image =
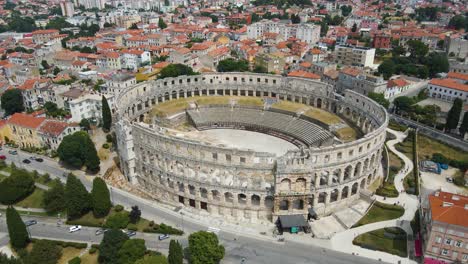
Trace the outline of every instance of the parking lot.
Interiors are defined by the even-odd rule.
[[[462,188],[457,186],[453,183],[448,182],[446,178],[449,177],[453,178],[458,169],[449,167],[450,168],[446,170],[442,170],[441,174],[426,172],[421,171],[421,175],[422,185],[424,189],[428,192],[432,192],[436,190],[440,190],[448,192],[461,194],[468,195],[468,191],[466,188]]]

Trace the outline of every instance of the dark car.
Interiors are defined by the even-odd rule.
[[[23,163],[28,164],[32,162],[28,159],[24,159],[23,162]]]
[[[128,230],[130,231],[125,232],[125,235],[126,233],[128,237],[131,237],[136,235],[136,231]]]
[[[43,162],[43,159],[41,158],[36,158],[35,161],[38,162]]]
[[[29,220],[24,222],[26,226],[31,226],[37,224],[37,221],[35,220]]]
[[[96,230],[95,234],[96,236],[99,235],[103,234],[109,230],[107,229],[100,229]]]
[[[159,235],[158,238],[160,241],[163,240],[168,239],[170,236],[167,234],[162,234],[164,235]]]
[[[11,150],[7,152],[12,155],[17,155],[17,151],[15,150]]]

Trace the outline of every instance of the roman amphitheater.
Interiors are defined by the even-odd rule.
[[[324,83],[306,79],[248,73],[210,73],[200,75],[171,78],[140,83],[123,91],[116,100],[116,122],[115,126],[122,171],[131,183],[153,194],[157,200],[175,206],[183,204],[195,212],[204,212],[228,219],[251,221],[265,220],[274,221],[284,215],[308,215],[312,210],[320,216],[327,215],[348,205],[360,197],[365,189],[376,179],[381,160],[388,118],[385,109],[365,96],[348,90],[342,95],[336,94],[332,86]]]

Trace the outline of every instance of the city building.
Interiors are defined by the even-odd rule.
[[[340,64],[352,66],[367,67],[371,67],[374,65],[375,49],[373,48],[360,47],[348,46],[335,46],[335,61]]]
[[[440,191],[438,191],[428,197],[429,203],[427,207],[423,211],[423,216],[424,256],[426,260],[437,260],[446,261],[443,263],[468,263],[468,196],[466,196]]]
[[[342,92],[348,89],[353,90],[357,92],[362,94],[367,95],[371,92],[378,93],[385,93],[387,86],[387,82],[383,78],[379,76],[375,76],[365,73],[357,68],[347,67],[340,71],[339,73],[337,85],[337,91]]]
[[[407,90],[410,88],[410,83],[403,79],[399,79],[393,79],[388,81],[387,84],[387,88],[384,93],[384,97],[387,99],[394,97]]]
[[[284,55],[280,52],[275,52],[277,53],[261,54],[257,55],[255,59],[255,65],[264,69],[266,69],[267,72],[282,73],[284,69],[285,65],[285,60]]]
[[[390,49],[391,47],[391,36],[387,34],[381,33],[374,35],[372,43],[372,47],[376,49],[378,48],[381,49]]]
[[[277,22],[268,20],[263,20],[247,26],[247,34],[248,38],[253,39],[261,39],[265,33],[279,33],[285,40],[292,37],[298,39],[309,44],[315,44],[319,41],[320,37],[320,26],[312,24],[289,24],[281,22]]]
[[[37,30],[32,32],[32,38],[34,43],[37,44],[42,44],[47,42],[54,38],[55,38],[59,36],[59,30],[53,29],[45,29],[43,30]]]
[[[40,148],[42,145],[42,141],[38,135],[37,130],[44,121],[46,117],[35,117],[35,116],[22,113],[14,113],[8,120],[8,124],[10,128],[12,138],[9,139],[12,140],[22,148]]]
[[[445,79],[433,79],[429,82],[428,87],[428,96],[434,98],[439,99],[445,101],[452,101],[456,98],[461,98],[464,102],[468,102],[468,84],[461,82],[456,79],[447,78]]]
[[[56,150],[65,136],[72,134],[77,131],[81,130],[80,126],[76,123],[74,124],[56,120],[45,120],[40,126],[37,130],[37,133],[43,145],[49,149]]]
[[[70,120],[72,122],[79,122],[83,119],[89,119],[94,120],[99,123],[102,118],[102,95],[93,93],[89,93],[67,102],[72,116]],[[113,104],[114,96],[109,94],[105,96],[111,109],[113,108]]]
[[[63,16],[68,17],[73,17],[74,13],[74,7],[72,2],[70,1],[61,1],[60,4],[60,6]]]

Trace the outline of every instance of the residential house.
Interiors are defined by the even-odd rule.
[[[136,70],[140,67],[146,64],[150,64],[151,62],[151,57],[150,52],[146,51],[131,49],[127,49],[129,50],[123,50],[122,53],[122,63],[123,68],[131,69],[132,70]]]
[[[80,122],[83,118],[94,120],[97,122],[101,122],[102,118],[102,95],[95,93],[86,93],[75,99],[71,100],[67,102],[72,116],[70,120],[72,122]],[[114,95],[108,94],[105,95],[111,109],[113,109],[114,103]]]
[[[345,65],[354,66],[367,67],[371,67],[374,65],[375,49],[373,48],[360,47],[348,46],[335,46],[335,62]]]
[[[8,125],[11,131],[12,140],[22,148],[41,148],[42,144],[41,140],[37,133],[37,130],[44,121],[46,117],[35,117],[35,116],[22,113],[14,113],[8,120]]]
[[[281,73],[284,71],[285,65],[285,61],[284,54],[280,52],[274,52],[276,53],[261,54],[257,55],[255,59],[255,65],[264,68],[268,72]]]
[[[347,67],[340,71],[338,76],[337,89],[340,93],[347,89],[355,91],[365,95],[369,95],[369,92],[380,93],[384,93],[387,87],[387,83],[382,77],[370,75],[365,73],[357,68]]]
[[[462,99],[466,104],[468,101],[468,85],[456,79],[446,78],[448,79],[433,79],[429,82],[428,87],[428,95],[433,98],[451,102],[457,98]]]
[[[32,38],[34,43],[37,44],[42,44],[48,42],[53,39],[59,36],[59,30],[53,29],[47,29],[43,30],[37,30],[32,32]]]
[[[49,149],[56,150],[65,136],[72,134],[77,131],[82,130],[78,124],[74,124],[56,120],[45,120],[39,127],[37,130],[37,133],[43,145]]]
[[[400,79],[393,79],[388,81],[387,84],[387,88],[384,93],[385,100],[386,99],[388,99],[394,97],[407,90],[410,88],[410,83],[403,79],[399,78]]]

